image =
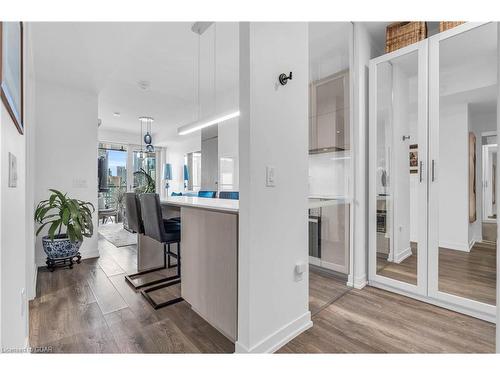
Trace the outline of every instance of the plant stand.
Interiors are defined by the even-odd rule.
[[[62,268],[68,266],[69,269],[72,269],[74,263],[80,264],[81,262],[81,256],[79,252],[78,252],[74,255],[69,257],[63,258],[53,259],[47,258],[46,262],[48,270],[52,272],[58,267]]]

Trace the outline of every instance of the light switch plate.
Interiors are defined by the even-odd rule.
[[[266,166],[266,186],[269,187],[274,187],[275,185],[275,168],[272,166]]]
[[[15,155],[9,152],[9,168],[8,183],[8,187],[13,187],[13,188],[17,187],[17,181],[18,177],[17,168],[17,159]]]

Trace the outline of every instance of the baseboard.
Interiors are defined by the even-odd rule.
[[[469,253],[475,244],[476,242],[476,239],[472,239],[469,243],[468,251]]]
[[[408,247],[402,251],[394,255],[394,263],[400,264],[398,263],[400,263],[412,255],[411,247]]]
[[[237,341],[235,344],[235,353],[272,353],[276,351],[303,332],[312,327],[311,313],[308,311],[304,314],[261,341],[253,347],[249,348]]]
[[[367,276],[368,275],[364,274],[360,276],[355,278],[354,278],[350,275],[349,274],[348,279],[346,285],[350,287],[352,287],[356,289],[363,289],[368,283]]]
[[[38,272],[38,268],[35,262],[33,265],[34,270],[33,271],[33,277],[32,284],[31,288],[29,292],[30,292],[28,296],[28,300],[33,300],[36,296],[37,277]]]
[[[470,249],[469,246],[471,244],[467,243],[456,243],[444,241],[440,241],[439,243],[439,247],[448,249],[461,251],[468,252],[469,252]]]

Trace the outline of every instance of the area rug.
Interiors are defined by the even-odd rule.
[[[98,231],[103,237],[117,247],[121,247],[126,246],[133,245],[137,244],[137,234],[131,233],[123,228],[123,223],[107,223],[99,226]]]

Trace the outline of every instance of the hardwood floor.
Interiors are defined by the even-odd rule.
[[[59,269],[52,273],[43,268],[39,269],[36,299],[30,302],[30,346],[35,347],[51,347],[51,351],[57,353],[234,353],[234,345],[193,311],[185,301],[159,310],[154,310],[139,293],[135,292],[124,280],[125,272],[135,272],[136,252],[134,247],[123,247],[117,248],[104,239],[99,239],[100,258],[86,260],[72,269]],[[158,294],[155,298],[164,298]]]
[[[54,353],[230,353],[234,351],[234,345],[200,317],[184,302],[155,311],[148,303],[125,282],[124,273],[135,271],[136,249],[130,246],[117,248],[104,239],[99,239],[101,258],[83,261],[72,270],[60,269],[52,273],[39,268],[36,299],[30,302],[30,346],[35,347],[49,347]],[[310,274],[310,306],[313,316],[314,326],[281,349],[283,353],[429,352],[494,352],[495,328],[492,324],[391,293],[368,287],[361,290],[353,290],[346,287],[344,280],[313,270]],[[180,292],[175,290],[170,295]]]
[[[361,290],[352,289],[313,317],[313,327],[300,335],[278,351],[281,353],[493,353],[495,349],[495,325],[490,323],[431,305],[406,297],[371,287],[366,287]]]
[[[443,248],[439,248],[439,290],[448,293],[486,303],[496,305],[496,247],[495,243],[484,242],[475,244],[470,252],[465,252]],[[412,244],[412,255],[399,264],[389,262],[385,259],[381,255],[377,257],[377,274],[416,285],[417,281],[417,247]]]

